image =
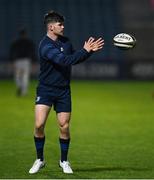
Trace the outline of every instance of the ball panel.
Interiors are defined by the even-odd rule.
[[[134,41],[132,36],[128,35],[130,34],[120,33],[122,34],[119,34],[114,37],[114,41],[117,42],[130,43],[132,43]]]
[[[114,43],[115,46],[126,48],[133,48],[133,45],[123,44],[118,43]]]
[[[113,42],[116,47],[124,49],[126,48],[127,49],[133,48],[136,44],[136,40],[135,37],[129,34],[123,33],[119,33],[121,34],[117,34],[113,39]]]

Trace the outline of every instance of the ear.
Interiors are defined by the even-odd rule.
[[[53,31],[53,24],[49,24],[48,29],[51,31]]]

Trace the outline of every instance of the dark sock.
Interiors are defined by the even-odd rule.
[[[34,140],[37,154],[37,159],[40,159],[42,162],[44,160],[43,149],[44,149],[45,137],[42,138],[34,137]]]
[[[69,148],[70,139],[63,139],[59,138],[60,145],[61,151],[61,159],[62,163],[63,161],[67,161],[68,150]]]

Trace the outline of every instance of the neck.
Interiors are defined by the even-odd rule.
[[[52,33],[47,32],[47,36],[54,41],[56,41],[58,38],[58,36]]]

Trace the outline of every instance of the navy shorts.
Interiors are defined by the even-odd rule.
[[[61,112],[71,112],[71,92],[70,87],[48,87],[44,86],[40,85],[42,86],[37,87],[37,90],[36,95],[37,93],[35,104],[43,104],[51,107],[53,106],[55,111],[58,113]]]

